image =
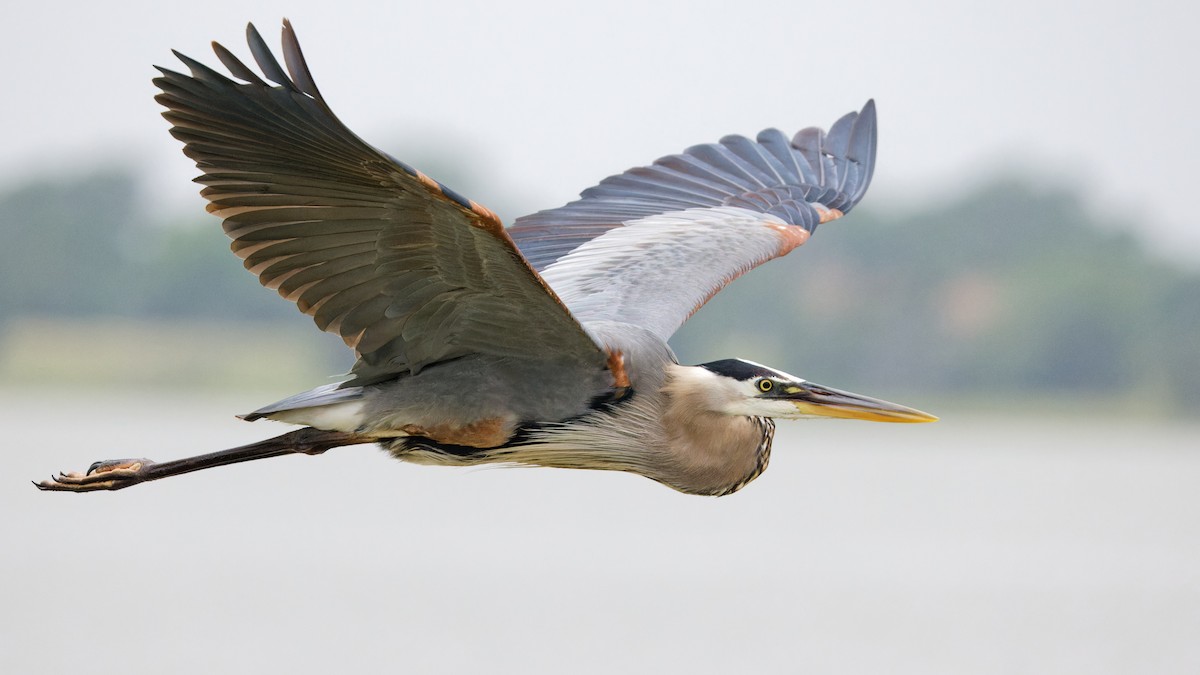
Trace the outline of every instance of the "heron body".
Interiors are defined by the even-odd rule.
[[[838,120],[827,132],[810,127],[790,138],[771,128],[752,140],[734,135],[605,179],[571,204],[525,216],[506,230],[493,212],[362,141],[337,120],[316,87],[290,24],[283,22],[284,71],[252,25],[246,34],[261,76],[215,42],[214,51],[235,80],[179,53],[191,75],[164,69],[155,82],[172,132],[203,173],[197,180],[247,269],[355,351],[357,360],[346,380],[292,396],[243,416],[248,421],[264,418],[305,427],[271,440],[172,462],[112,460],[37,484],[45,490],[110,490],[208,467],[293,453],[316,454],[340,445],[377,442],[399,460],[442,465],[501,463],[634,472],[689,494],[722,495],[736,491],[762,473],[769,459],[775,418],[840,417],[899,422],[932,421],[932,416],[898,405],[824,387],[750,361],[731,359],[694,366],[680,365],[666,341],[707,300],[736,277],[805,243],[819,224],[844,216],[861,199],[869,184],[875,160],[876,121],[873,103]]]

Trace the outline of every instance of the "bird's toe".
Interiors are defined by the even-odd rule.
[[[144,481],[144,470],[154,463],[149,459],[137,459],[107,460],[93,463],[86,472],[61,472],[57,475],[34,484],[38,489],[52,491],[70,491],[81,492],[101,490],[117,490]]]

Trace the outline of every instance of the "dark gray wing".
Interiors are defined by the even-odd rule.
[[[196,161],[209,211],[221,217],[233,249],[262,283],[298,305],[323,330],[338,334],[359,355],[350,384],[362,385],[472,353],[519,357],[549,353],[584,367],[605,368],[606,357],[522,256],[493,213],[360,140],[336,118],[315,86],[290,23],[283,21],[283,52],[288,71],[280,66],[253,25],[247,27],[249,46],[264,76],[260,76],[215,42],[216,55],[240,83],[176,52],[192,72],[190,76],[160,68],[158,103],[164,104],[172,135],[185,143],[184,153]]]
[[[773,216],[786,223],[812,232],[819,223],[847,212],[864,196],[873,174],[877,132],[874,101],[868,101],[860,112],[851,112],[834,123],[828,133],[816,127],[805,128],[789,139],[777,129],[763,130],[754,141],[738,135],[724,137],[719,143],[694,146],[683,153],[664,157],[649,166],[635,168],[608,178],[582,193],[580,199],[563,206],[518,218],[508,231],[534,268],[541,271],[585,243],[631,221],[670,212],[700,208],[739,207]]]

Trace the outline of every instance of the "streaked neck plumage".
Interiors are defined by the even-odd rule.
[[[667,377],[663,392],[662,428],[666,434],[666,446],[677,475],[662,481],[684,492],[717,495],[729,494],[743,487],[763,472],[768,462],[775,424],[769,418],[731,415],[721,410],[728,395],[723,389],[729,382],[700,367],[672,365],[667,367]]]

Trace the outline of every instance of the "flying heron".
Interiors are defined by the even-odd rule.
[[[733,359],[681,366],[666,341],[707,300],[737,276],[806,242],[818,225],[843,216],[863,197],[873,174],[877,133],[874,102],[837,120],[828,131],[808,127],[791,138],[772,128],[752,139],[730,136],[607,178],[567,205],[521,217],[507,230],[493,212],[363,141],[339,121],[317,89],[290,23],[282,22],[284,70],[252,24],[247,27],[248,44],[261,76],[216,42],[213,50],[235,80],[175,51],[191,75],[160,68],[158,101],[186,155],[196,161],[209,211],[218,216],[246,268],[355,351],[357,359],[346,380],[301,393],[242,416],[244,420],[270,419],[304,427],[251,445],[168,462],[134,459],[98,461],[84,473],[64,473],[36,485],[43,490],[112,490],[210,467],[295,453],[316,454],[343,445],[376,443],[404,462],[456,466],[496,463],[628,471],[689,494],[727,495],[759,476],[767,465],[777,418],[837,417],[890,422],[928,422],[937,418],[907,407],[826,387],[747,360]]]

